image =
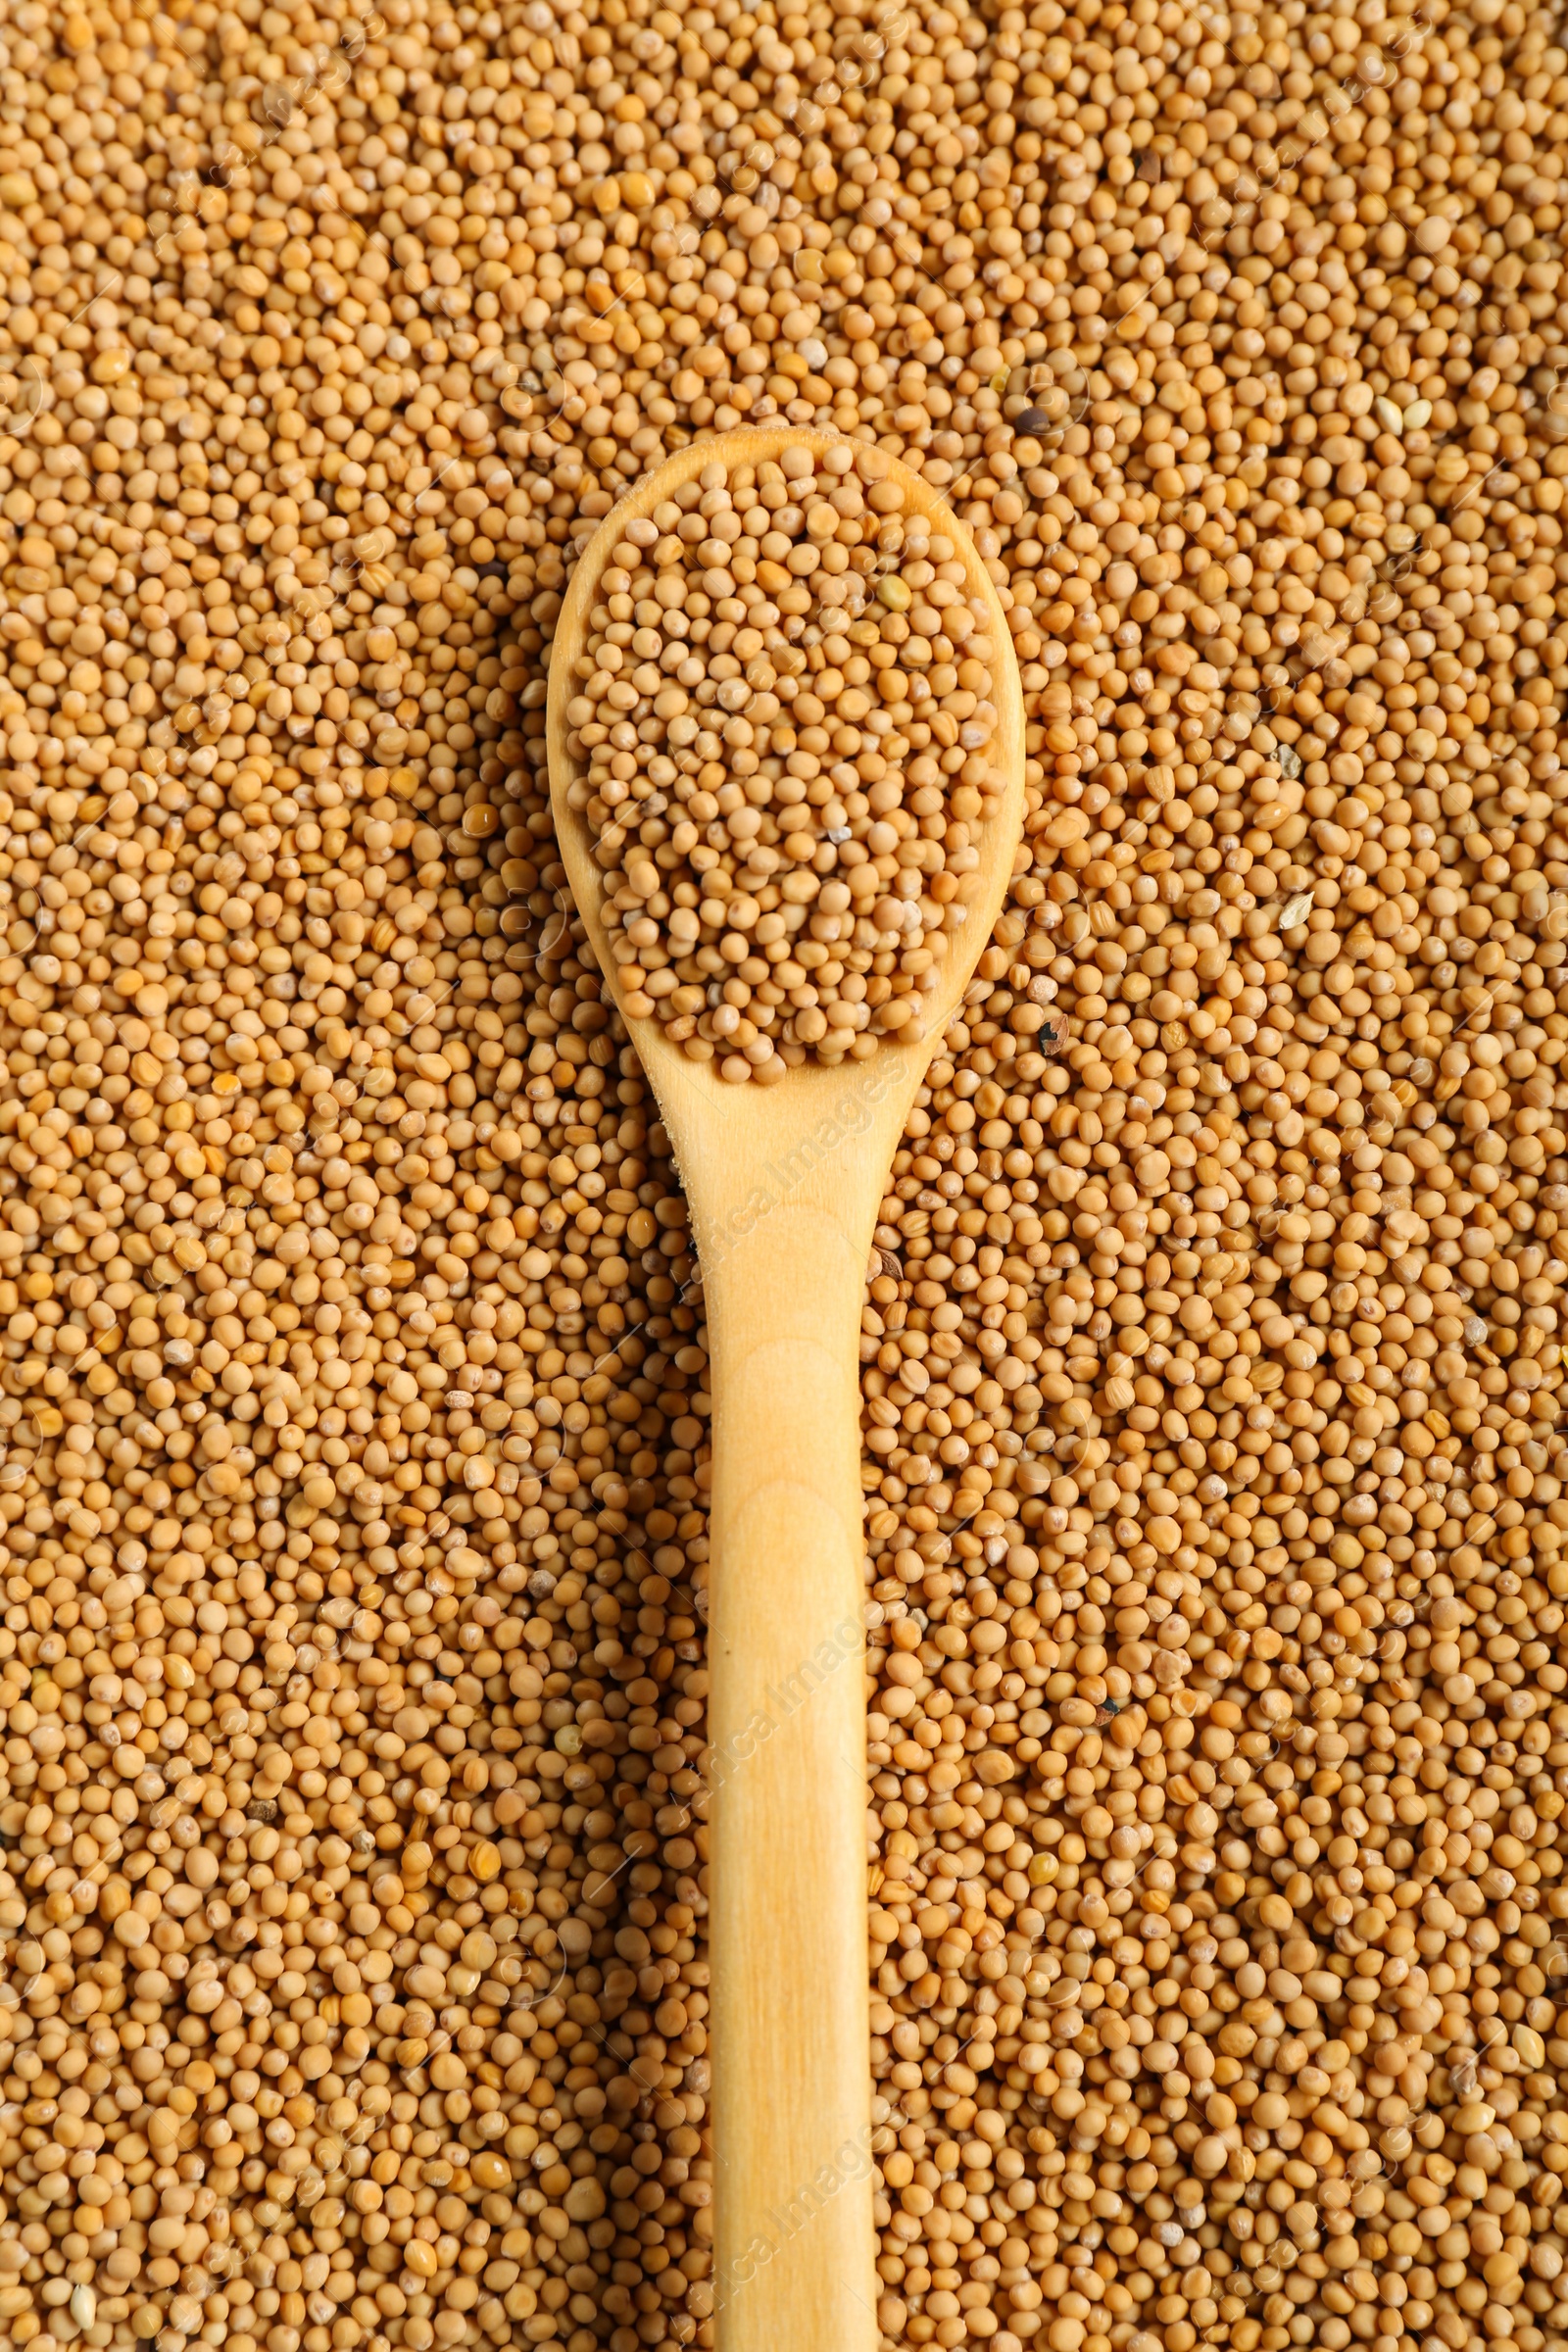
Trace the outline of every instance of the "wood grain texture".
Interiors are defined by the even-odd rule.
[[[662,1108],[687,1197],[704,1282],[714,1397],[710,1642],[712,1788],[710,1867],[716,2313],[720,2352],[872,2352],[877,2338],[871,2212],[864,1805],[863,1563],[858,1328],[874,1217],[912,1099],[1002,906],[1023,817],[1024,734],[1021,693],[1006,619],[967,532],[929,485],[895,462],[908,509],[940,514],[990,612],[1004,809],[981,834],[980,885],[949,952],[926,1037],[831,1069],[810,1061],[771,1088],[727,1085],[644,1019],[627,1023]],[[765,425],[697,442],[634,486],[601,525],[577,564],[554,639],[548,708],[549,763],[557,825],[572,892],[603,972],[612,976],[592,842],[564,796],[577,775],[564,715],[598,583],[621,531],[710,463],[755,464],[795,446],[825,455],[835,437]]]

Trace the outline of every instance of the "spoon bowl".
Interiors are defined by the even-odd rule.
[[[687,1199],[706,1302],[713,1407],[710,1585],[710,1898],[715,2200],[714,2310],[721,2352],[872,2352],[877,2338],[870,2179],[863,1671],[864,1552],[859,1418],[859,1327],[875,1214],[915,1094],[1000,913],[1022,831],[1025,747],[1021,690],[1005,612],[966,528],[919,474],[887,460],[910,512],[940,516],[989,619],[1001,809],[978,830],[979,866],[960,886],[965,920],[951,933],[919,1039],[883,1037],[867,1059],[801,1063],[774,1085],[725,1083],[713,1061],[694,1061],[649,1017],[625,1022],[660,1104]],[[615,976],[590,830],[567,797],[584,770],[565,715],[606,568],[624,530],[711,464],[758,465],[795,447],[825,458],[840,438],[770,424],[697,441],[634,485],[599,526],[575,567],[554,639],[547,714],[549,771],[562,858],[601,972]]]

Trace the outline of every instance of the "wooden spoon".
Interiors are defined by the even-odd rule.
[[[705,1291],[714,1409],[710,1578],[711,1959],[716,2175],[715,2310],[722,2352],[872,2352],[877,2336],[870,2179],[863,1646],[865,1605],[858,1342],[867,1263],[878,1203],[917,1088],[999,914],[1012,868],[1025,807],[1023,704],[1007,621],[967,530],[922,478],[891,463],[909,511],[940,516],[989,612],[1004,811],[985,826],[965,922],[950,943],[922,1042],[881,1042],[870,1059],[798,1066],[774,1086],[727,1084],[644,1018],[626,1024],[659,1101],[686,1193]],[[624,529],[711,464],[759,464],[796,446],[824,457],[838,439],[775,424],[696,441],[633,487],[601,525],[577,564],[554,638],[548,701],[549,768],[563,860],[602,973],[613,977],[592,840],[565,796],[582,771],[565,717],[601,577]]]

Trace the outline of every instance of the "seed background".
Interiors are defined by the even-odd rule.
[[[1030,820],[1012,897],[892,1172],[864,1305],[879,2315],[888,2341],[1086,2352],[1560,2341],[1562,1690],[1563,889],[1561,183],[1568,62],[1547,13],[1501,0],[1196,14],[1181,0],[964,11],[504,10],[23,5],[0,31],[6,961],[0,963],[6,1561],[0,2319],[12,2338],[309,2352],[514,2340],[595,2348],[711,2340],[701,1777],[707,1414],[702,1300],[665,1137],[566,906],[544,789],[544,664],[568,564],[618,487],[690,433],[774,413],[877,438],[945,489],[995,568],[1031,703]]]

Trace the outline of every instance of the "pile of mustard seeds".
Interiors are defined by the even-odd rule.
[[[589,827],[626,1016],[659,1017],[664,1034],[730,1083],[776,1082],[792,1063],[869,1058],[879,1039],[925,1036],[921,998],[941,985],[946,952],[981,880],[976,833],[1003,806],[990,636],[958,523],[932,531],[873,445],[842,443],[814,470],[809,451],[786,448],[777,462],[705,468],[613,547],[577,668],[583,691],[566,705],[568,751],[588,767],[566,794]]]
[[[1568,315],[1562,273],[1568,46],[1521,0],[1201,10],[1171,0],[1037,0],[1030,9],[549,6],[21,5],[0,29],[0,879],[1,1438],[0,2324],[15,2344],[347,2352],[520,2342],[594,2352],[713,2342],[703,1671],[710,1397],[701,1278],[658,1112],[564,885],[544,769],[547,654],[572,563],[624,489],[693,438],[771,418],[917,467],[989,565],[1025,683],[1029,816],[1012,891],[889,1172],[862,1316],[870,1700],[867,1824],[879,2316],[884,2344],[1069,2352],[1554,2350],[1564,2339],[1568,1707],[1561,1299],[1568,1261],[1568,825],[1558,739],[1568,665]]]

